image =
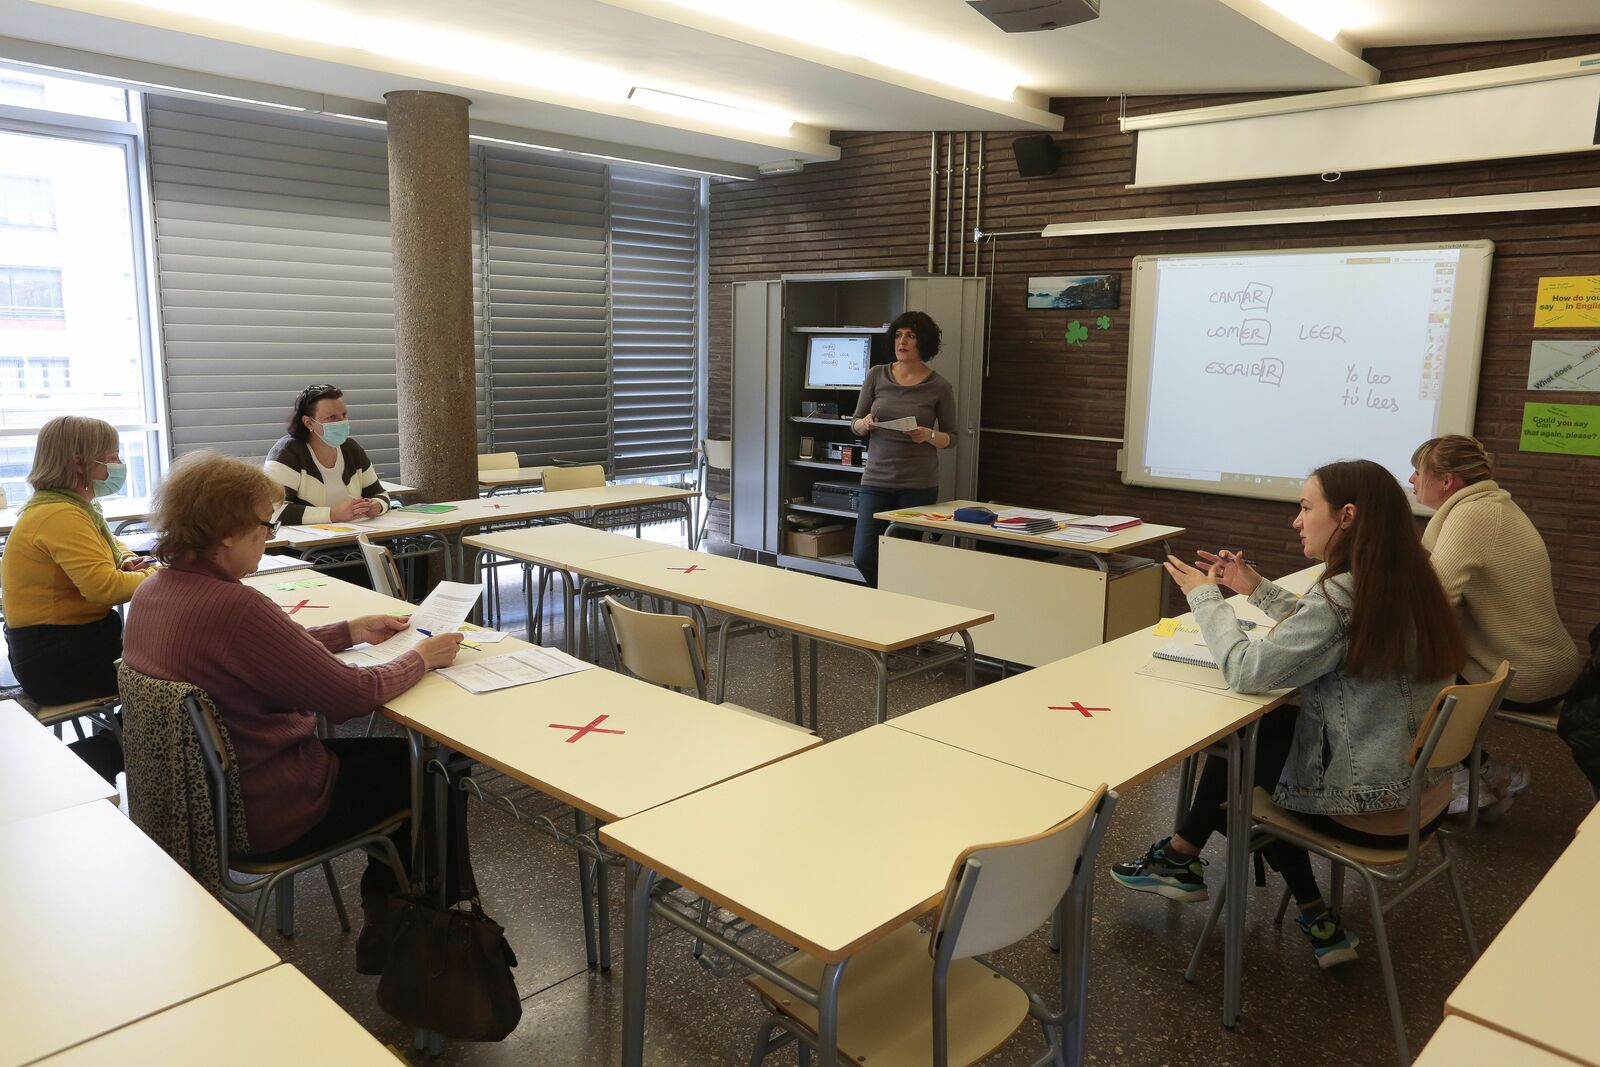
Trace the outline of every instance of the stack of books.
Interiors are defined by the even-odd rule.
[[[995,529],[1027,534],[1039,534],[1055,530],[1060,525],[1056,520],[1040,515],[1017,515],[996,520],[991,524]]]

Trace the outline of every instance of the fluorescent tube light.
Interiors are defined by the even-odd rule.
[[[788,137],[794,124],[793,119],[761,113],[730,105],[643,87],[633,87],[629,93],[629,100],[644,108],[722,125]]]

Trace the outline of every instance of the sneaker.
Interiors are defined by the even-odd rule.
[[[1204,879],[1204,871],[1207,861],[1199,857],[1185,857],[1168,851],[1166,847],[1171,838],[1165,838],[1152,845],[1141,858],[1113,864],[1110,870],[1112,877],[1125,887],[1138,891],[1154,893],[1168,898],[1185,902],[1207,901],[1208,893]]]
[[[1338,917],[1325,909],[1309,920],[1303,913],[1296,921],[1311,944],[1315,957],[1320,968],[1327,969],[1358,959],[1356,949],[1360,939],[1354,934],[1344,929]]]

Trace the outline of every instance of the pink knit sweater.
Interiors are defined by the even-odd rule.
[[[352,644],[347,622],[304,629],[268,597],[230,577],[209,562],[175,564],[141,585],[131,602],[124,642],[124,662],[145,675],[197,685],[211,696],[236,752],[252,852],[272,851],[289,845],[324,817],[330,803],[338,761],[315,735],[317,712],[336,723],[361,716],[419,682],[427,670],[420,654],[413,650],[382,666],[361,667],[341,662],[332,653]]]

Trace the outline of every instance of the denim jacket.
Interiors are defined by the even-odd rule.
[[[1204,636],[1231,689],[1259,693],[1280,688],[1299,688],[1300,711],[1291,747],[1274,794],[1276,802],[1289,810],[1327,814],[1356,814],[1404,808],[1412,789],[1408,750],[1434,697],[1450,680],[1362,679],[1343,672],[1354,588],[1352,576],[1347,573],[1317,584],[1301,598],[1264,579],[1248,600],[1277,622],[1264,638],[1251,641],[1238,626],[1235,614],[1216,585],[1199,586],[1187,597]]]

